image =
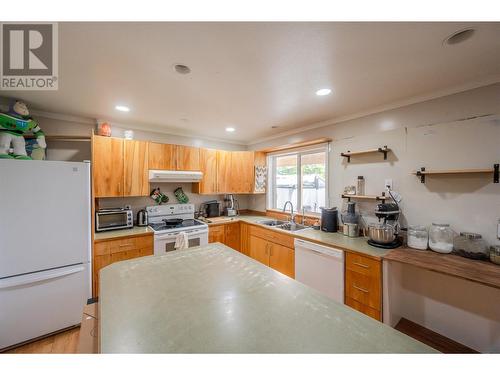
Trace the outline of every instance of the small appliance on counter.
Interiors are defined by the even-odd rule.
[[[142,227],[147,226],[148,224],[148,214],[146,210],[144,209],[142,209],[137,212],[137,220],[136,225]]]
[[[336,207],[331,208],[327,208],[321,207],[321,230],[327,232],[337,232],[338,228],[338,211]]]
[[[359,233],[359,215],[355,211],[355,202],[347,202],[347,210],[341,214],[341,219],[343,224],[342,231],[344,235],[352,237],[357,237]]]
[[[113,208],[101,209],[96,212],[96,219],[95,223],[96,227],[96,232],[111,230],[133,228],[133,213],[130,207],[131,206],[127,206],[123,208]]]
[[[233,194],[228,194],[224,199],[226,206],[224,209],[224,216],[232,217],[238,215],[238,208],[237,210],[238,205],[238,201],[234,198]]]
[[[398,203],[382,203],[377,205],[375,213],[380,223],[368,225],[368,232],[369,238],[368,243],[372,246],[387,249],[393,249],[401,246],[403,242],[402,238],[399,234],[399,219],[400,211]],[[383,223],[380,222],[383,218]]]
[[[216,217],[220,216],[220,204],[218,201],[215,200],[211,201],[203,202],[200,208],[200,211],[203,217],[209,218],[212,217]]]

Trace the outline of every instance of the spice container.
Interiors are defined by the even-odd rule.
[[[423,250],[427,250],[429,237],[428,231],[426,226],[416,225],[409,225],[408,229],[408,233],[407,242],[409,247],[416,249]]]
[[[458,255],[469,258],[487,260],[489,257],[489,252],[486,244],[481,235],[476,233],[465,232],[461,232],[459,236],[455,237],[454,242],[454,250]]]
[[[500,245],[495,245],[497,246],[491,246],[490,249],[489,258],[490,256],[490,261],[492,262],[500,265]]]
[[[357,191],[357,195],[364,195],[365,193],[365,181],[363,176],[358,176],[357,182],[357,186],[356,191]]]
[[[429,231],[429,247],[434,251],[442,253],[451,253],[453,250],[453,243],[454,233],[451,228],[449,224],[441,224],[433,223]]]

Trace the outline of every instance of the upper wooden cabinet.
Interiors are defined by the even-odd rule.
[[[201,171],[200,164],[200,149],[195,147],[188,146],[176,145],[175,148],[176,170],[189,171]]]
[[[163,144],[151,142],[149,143],[148,164],[148,169],[172,170],[176,170],[176,164],[175,145],[169,144]]]
[[[231,173],[231,152],[229,151],[217,150],[217,188],[218,192],[223,193],[229,193],[231,188],[231,182],[232,178]],[[234,177],[235,173],[232,175],[234,179]]]
[[[123,139],[98,136],[94,136],[92,140],[92,164],[94,191],[95,197],[114,197],[123,196],[124,188],[123,170],[124,166],[123,151]]]
[[[92,140],[92,163],[94,194],[96,198],[103,197],[144,196],[149,195],[148,169],[148,142],[144,142],[117,138],[98,136],[94,136]]]
[[[202,180],[198,183],[194,183],[192,188],[193,193],[202,194],[214,194],[218,193],[218,181],[217,158],[217,150],[209,149],[205,149],[201,148],[200,151],[200,169],[203,174]]]
[[[128,140],[124,140],[124,155],[123,159],[124,165],[124,196],[145,196],[149,195],[148,164],[148,142]]]
[[[223,151],[219,150],[217,153],[217,173],[218,193],[250,194],[254,193],[255,181],[255,172],[256,160],[259,164],[262,160],[261,153],[257,153],[252,151]],[[264,158],[264,166],[265,164],[265,156]]]

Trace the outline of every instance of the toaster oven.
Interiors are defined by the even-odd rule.
[[[96,232],[119,229],[125,229],[133,227],[133,213],[131,209],[127,208],[113,208],[109,209],[102,209],[96,212]]]

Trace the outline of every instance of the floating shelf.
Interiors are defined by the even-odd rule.
[[[345,199],[348,199],[349,203],[352,199],[358,199],[373,200],[385,202],[385,200],[390,199],[390,197],[386,196],[385,197],[385,193],[381,193],[383,194],[379,196],[373,195],[362,195],[346,194],[342,194],[341,197]]]
[[[79,142],[90,142],[92,137],[88,136],[83,136],[63,135],[45,135],[45,139],[48,141],[58,141]],[[30,135],[24,135],[25,140],[26,139],[34,139],[38,138],[34,135],[28,134]]]
[[[420,178],[421,183],[425,183],[425,179],[426,175],[445,175],[468,174],[493,174],[493,183],[499,183],[499,164],[494,164],[493,168],[485,169],[468,169],[446,170],[428,170],[424,167],[420,168],[420,170],[412,173]]]
[[[348,164],[350,161],[351,156],[353,156],[371,153],[375,153],[380,152],[378,153],[383,153],[384,157],[384,160],[387,160],[387,153],[391,151],[387,146],[383,146],[385,147],[380,147],[375,149],[371,149],[362,151],[355,151],[357,152],[348,151],[344,153],[341,153],[341,156],[348,158],[347,159]]]

